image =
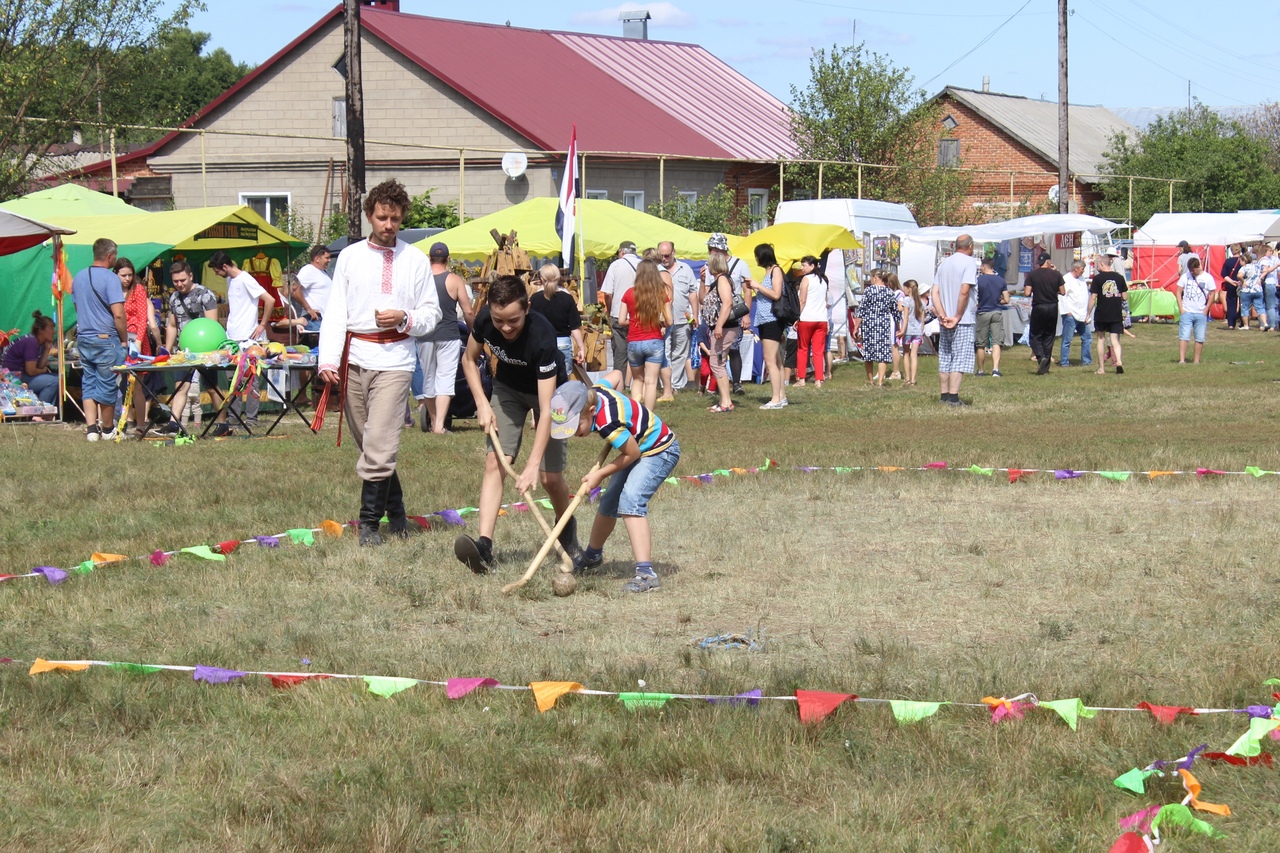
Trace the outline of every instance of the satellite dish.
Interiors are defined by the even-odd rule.
[[[1050,202],[1057,204],[1060,196],[1060,186],[1056,184],[1051,186],[1048,192],[1048,198]]]
[[[509,152],[503,155],[501,163],[501,169],[506,176],[513,179],[521,177],[525,174],[528,164],[528,158],[523,152]]]

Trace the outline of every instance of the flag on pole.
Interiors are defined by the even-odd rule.
[[[72,278],[67,265],[66,251],[59,238],[55,236],[53,244],[54,266],[51,285],[54,297],[60,303],[64,295],[72,293]]]
[[[577,213],[577,166],[576,123],[572,131],[567,160],[560,189],[558,210],[556,216],[556,229],[562,240],[562,263],[572,268],[574,255],[575,225]]]

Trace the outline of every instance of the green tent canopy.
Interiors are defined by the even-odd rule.
[[[622,241],[632,240],[641,251],[664,241],[672,241],[680,258],[705,259],[707,234],[693,231],[614,202],[597,199],[579,199],[577,218],[583,256],[601,259],[614,257]],[[416,245],[425,252],[437,241],[447,244],[452,258],[468,261],[483,261],[496,247],[490,232],[493,228],[503,234],[516,231],[521,248],[532,257],[543,258],[557,257],[561,252],[562,242],[555,228],[558,198],[534,198],[503,210],[468,222],[423,240]]]
[[[57,222],[66,217],[92,216],[141,213],[139,209],[118,198],[88,189],[77,184],[65,184],[35,192],[1,203],[0,208],[31,218],[43,221]]]

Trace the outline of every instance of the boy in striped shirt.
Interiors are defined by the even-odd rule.
[[[581,488],[593,491],[608,476],[609,481],[599,503],[588,546],[574,561],[575,572],[597,568],[603,564],[603,548],[620,516],[624,520],[636,562],[635,577],[622,587],[625,592],[647,592],[660,588],[661,583],[651,563],[651,534],[647,516],[649,501],[677,464],[680,454],[679,444],[670,428],[650,410],[616,389],[623,380],[622,372],[614,370],[590,388],[573,380],[557,388],[551,404],[552,438],[584,437],[595,430],[620,453],[613,461],[589,473],[583,478]]]

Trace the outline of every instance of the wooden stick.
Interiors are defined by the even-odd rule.
[[[518,580],[503,587],[502,592],[507,593],[524,585],[531,578],[547,555],[556,539],[582,501],[590,492],[585,488],[580,488],[564,513],[560,518],[556,525],[522,577]],[[612,446],[606,442],[596,462],[589,473],[594,472],[602,466]]]
[[[496,455],[507,474],[514,480],[518,480],[518,476],[507,459],[502,449],[495,425],[490,425],[489,434],[494,446]],[[530,490],[524,490],[521,494],[526,504],[535,517],[546,535],[551,536],[552,527],[541,513],[541,509],[535,502]],[[555,548],[560,555],[562,566],[562,571],[573,572],[573,561],[557,538],[555,542]]]

